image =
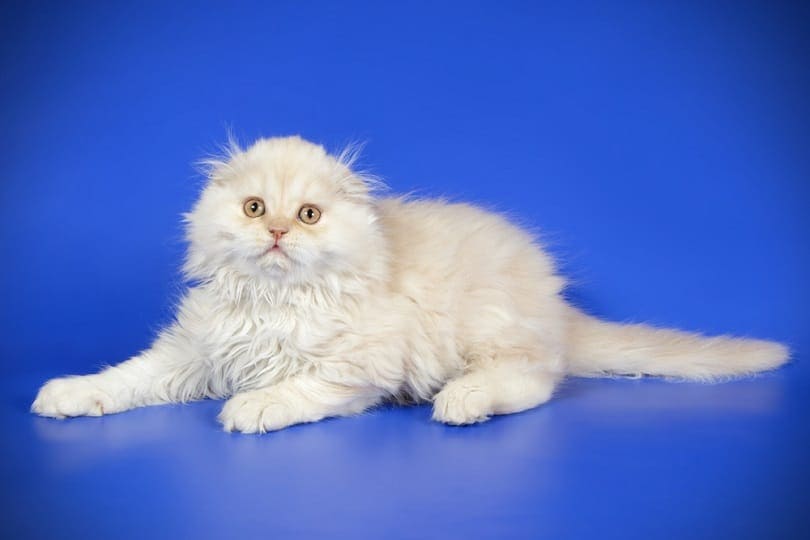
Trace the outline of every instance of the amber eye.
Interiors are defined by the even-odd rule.
[[[321,216],[321,212],[319,208],[313,205],[303,205],[299,211],[298,216],[301,221],[306,224],[312,225],[318,222]]]
[[[265,212],[265,208],[264,204],[262,200],[258,198],[251,198],[246,200],[243,206],[244,213],[249,217],[254,218],[262,216]]]

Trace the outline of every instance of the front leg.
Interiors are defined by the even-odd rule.
[[[314,374],[300,374],[269,387],[239,393],[227,401],[218,418],[226,431],[238,431],[246,433],[261,433],[278,430],[295,424],[313,422],[328,417],[357,414],[378,403],[384,395],[383,390],[370,386],[344,385],[325,380]]]
[[[55,378],[43,385],[31,407],[31,411],[42,416],[57,418],[81,416],[97,416],[120,412],[136,407],[163,403],[188,401],[205,397],[206,379],[202,364],[197,358],[190,342],[176,326],[166,331],[149,350],[127,361],[92,375]]]

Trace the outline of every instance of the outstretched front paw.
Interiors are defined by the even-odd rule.
[[[294,423],[293,415],[288,406],[274,399],[267,391],[257,390],[236,395],[226,402],[219,416],[219,420],[227,432],[236,431],[246,433],[263,433],[282,429]]]
[[[58,418],[81,416],[100,416],[106,413],[113,412],[113,399],[85,377],[68,377],[50,380],[41,388],[31,407],[31,411],[42,416]]]

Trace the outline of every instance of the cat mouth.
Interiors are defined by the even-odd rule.
[[[264,255],[278,255],[286,257],[288,257],[287,255],[281,246],[277,244],[275,244],[269,248],[265,251]]]

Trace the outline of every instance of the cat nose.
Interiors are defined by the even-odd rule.
[[[280,240],[282,236],[288,232],[288,228],[280,228],[274,227],[269,229],[269,231],[273,236],[276,242]]]

